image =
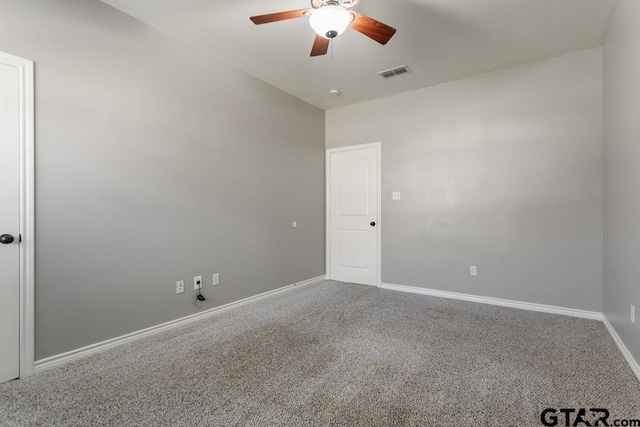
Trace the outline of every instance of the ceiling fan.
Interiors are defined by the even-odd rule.
[[[348,26],[383,45],[390,40],[397,30],[370,17],[348,9],[358,4],[359,0],[311,0],[311,8],[288,11],[250,17],[253,23],[257,25],[308,16],[310,25],[317,34],[311,52],[311,56],[326,55],[330,41],[344,32]]]

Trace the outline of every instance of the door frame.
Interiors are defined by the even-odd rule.
[[[19,182],[20,201],[19,252],[20,263],[19,265],[20,321],[19,376],[25,377],[33,374],[35,353],[34,348],[34,322],[35,256],[35,193],[34,94],[34,65],[32,61],[9,54],[0,51],[0,62],[7,65],[17,68],[20,80],[19,94],[20,110],[19,117],[20,123],[19,146]]]
[[[325,182],[326,210],[325,214],[326,218],[326,277],[328,280],[332,279],[331,262],[331,224],[330,187],[330,174],[331,156],[333,153],[357,150],[371,148],[375,148],[377,152],[377,195],[378,200],[377,207],[377,238],[378,242],[377,249],[377,274],[375,286],[379,287],[382,283],[381,278],[381,254],[382,250],[381,229],[382,225],[381,210],[381,181],[382,177],[381,162],[381,142],[361,144],[327,149],[325,157]]]

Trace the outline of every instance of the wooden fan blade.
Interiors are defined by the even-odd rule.
[[[253,23],[257,25],[274,22],[291,19],[303,17],[309,9],[302,9],[296,10],[274,13],[250,17],[250,19]]]
[[[380,22],[360,13],[350,10],[349,12],[354,15],[354,20],[350,23],[350,27],[359,32],[376,41],[381,44],[385,45],[392,37],[396,33],[396,29]]]
[[[316,35],[310,56],[312,57],[316,56],[325,55],[328,51],[330,40],[319,35]]]

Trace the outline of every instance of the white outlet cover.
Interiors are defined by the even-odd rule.
[[[401,200],[401,193],[399,191],[396,191],[392,192],[392,200]]]
[[[477,276],[477,266],[470,266],[470,275],[473,276]]]
[[[630,308],[630,321],[635,324],[635,309],[634,305],[631,305]]]
[[[195,276],[194,279],[194,290],[197,290],[201,288],[202,286],[202,276]]]
[[[176,282],[176,294],[179,294],[184,293],[184,281],[182,280]]]
[[[214,275],[213,273],[213,286],[219,285],[220,283],[219,273],[215,273]]]

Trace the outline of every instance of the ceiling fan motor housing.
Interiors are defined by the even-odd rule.
[[[311,0],[311,4],[312,8],[317,9],[327,5],[335,5],[340,6],[344,8],[349,8],[356,5],[359,0]]]

